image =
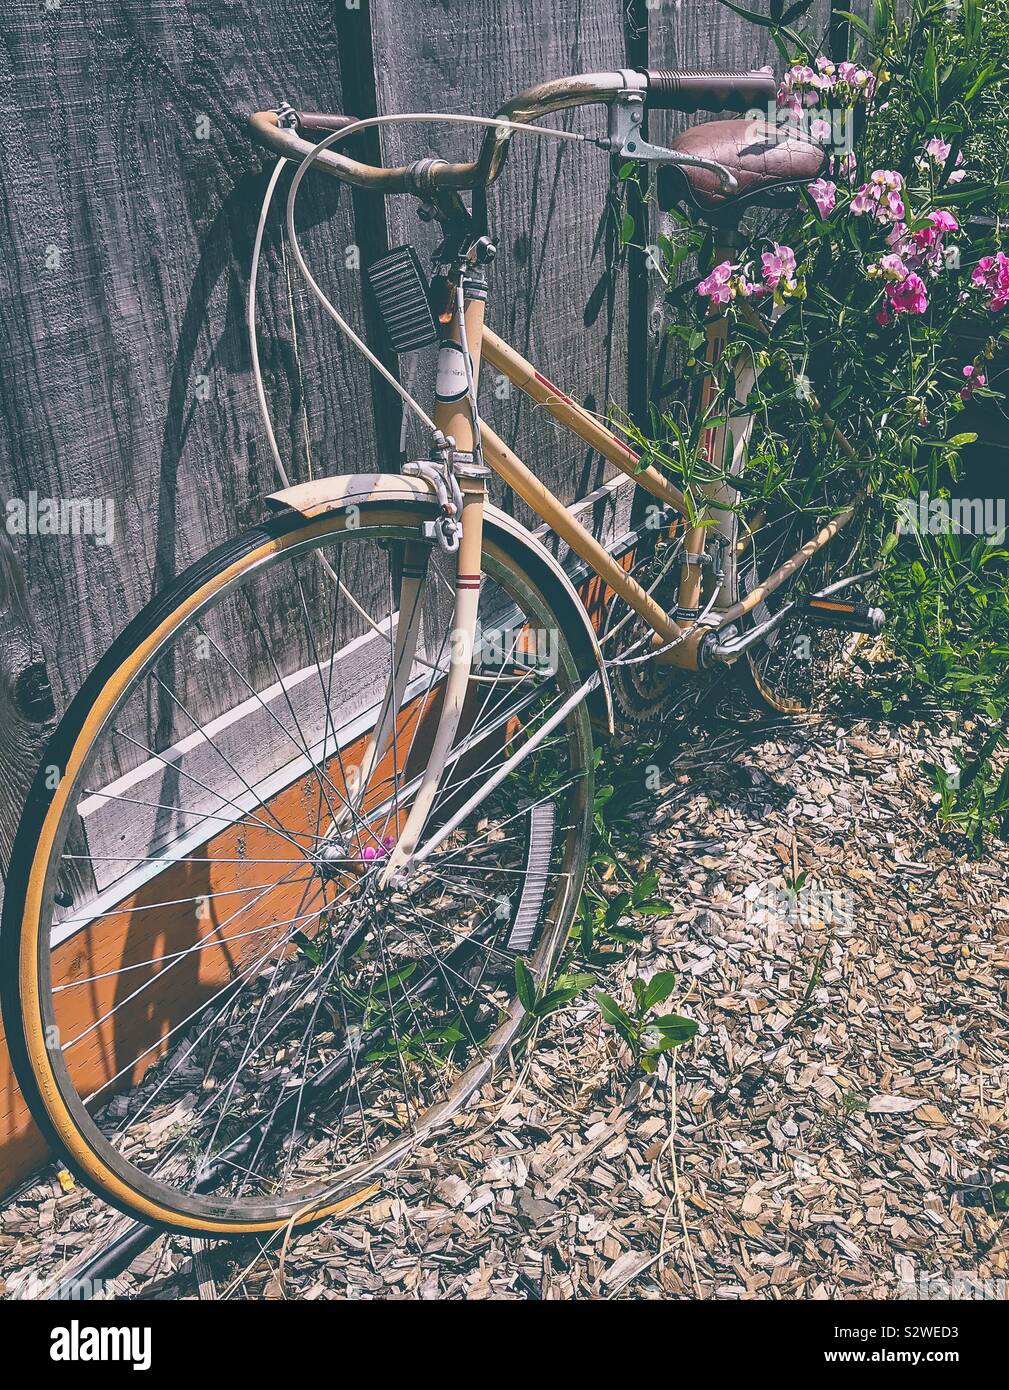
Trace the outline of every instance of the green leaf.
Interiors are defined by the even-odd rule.
[[[634,1046],[634,1028],[633,1021],[621,1006],[609,995],[601,991],[597,991],[596,1000],[604,1020],[613,1026],[629,1045]]]
[[[632,890],[632,898],[635,906],[649,898],[659,884],[660,875],[657,870],[653,870],[642,877],[634,886]]]
[[[535,1014],[536,1006],[536,992],[534,979],[525,962],[520,958],[516,958],[514,968],[516,990],[519,1000],[527,1013]]]
[[[674,1014],[669,1014],[656,1019],[653,1026],[657,1027],[662,1034],[664,1039],[674,1047],[691,1040],[695,1035],[698,1029],[697,1021]]]
[[[677,976],[673,971],[661,971],[653,975],[646,985],[641,1002],[643,1011],[647,1011],[662,1003],[668,998],[675,988]]]
[[[322,964],[323,957],[317,945],[300,930],[293,933],[291,938],[305,957],[317,966]]]
[[[399,970],[395,972],[374,988],[374,994],[389,995],[398,986],[413,975],[419,964],[418,960],[413,960]]]
[[[851,12],[847,11],[834,10],[833,15],[850,23],[863,34],[871,40],[873,36],[872,31],[869,26],[862,17]]]

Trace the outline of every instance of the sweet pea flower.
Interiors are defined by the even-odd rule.
[[[905,216],[905,207],[902,198],[903,178],[896,170],[874,170],[869,181],[861,186],[852,199],[851,210],[854,215],[871,215],[883,223],[896,223]]]
[[[920,249],[925,249],[933,247],[940,242],[947,232],[954,232],[959,230],[959,223],[953,215],[944,210],[938,210],[928,214],[929,226],[921,228],[912,234],[912,239]]]
[[[808,186],[808,191],[816,206],[822,219],[829,217],[835,205],[837,190],[835,183],[823,178],[819,178]]]
[[[928,166],[928,160],[940,169],[944,168],[951,152],[952,147],[950,142],[945,141],[938,137],[934,137],[927,142],[924,148],[924,157],[920,157],[915,161],[919,169],[925,170]],[[948,182],[952,184],[960,182],[966,175],[966,170],[962,168],[964,159],[962,151],[958,151],[954,164],[954,168],[948,176]]]
[[[986,256],[980,260],[972,273],[971,280],[974,286],[986,290],[988,294],[987,306],[991,312],[997,312],[1009,303],[1009,260],[1003,252],[999,251],[993,256]]]
[[[725,305],[738,296],[743,298],[760,295],[765,292],[763,286],[750,280],[749,275],[750,266],[735,266],[728,260],[716,266],[706,278],[697,284],[696,291],[699,295],[708,297],[709,305]]]
[[[969,400],[977,386],[984,387],[987,383],[986,373],[976,370],[974,363],[963,366],[962,375],[967,379],[964,386],[960,391],[960,398],[965,401]]]
[[[762,278],[769,289],[781,289],[783,281],[785,288],[794,289],[796,285],[795,273],[796,267],[795,255],[792,248],[773,242],[774,251],[762,253]]]
[[[729,302],[731,293],[729,283],[732,273],[733,267],[731,262],[725,261],[714,267],[708,276],[697,284],[696,291],[699,295],[708,297],[712,304],[724,304]]]
[[[879,273],[886,279],[894,282],[901,281],[911,272],[900,255],[896,253],[889,253],[881,257],[878,268]]]
[[[362,860],[370,862],[380,858],[387,858],[395,846],[395,840],[391,837],[385,837],[378,846],[364,846],[361,855]]]
[[[833,96],[843,104],[850,105],[860,98],[871,99],[875,85],[875,80],[871,72],[851,62],[843,62],[838,65],[834,74]]]
[[[894,314],[904,313],[923,314],[928,306],[928,302],[925,284],[917,274],[911,272],[901,281],[886,285],[886,295],[888,303]]]
[[[894,222],[888,237],[888,243],[892,249],[903,257],[909,268],[918,271],[927,271],[932,278],[937,278],[947,267],[947,248],[944,239],[947,234],[959,230],[957,219],[945,210],[938,210],[927,215],[927,225],[910,234],[903,221]]]
[[[778,106],[787,108],[794,116],[799,116],[803,109],[818,106],[822,96],[831,92],[834,87],[836,70],[832,61],[821,56],[816,59],[816,68],[806,65],[794,65],[787,70],[778,89],[776,98]]]

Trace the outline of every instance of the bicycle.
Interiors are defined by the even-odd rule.
[[[542,374],[484,322],[493,244],[481,194],[503,171],[516,132],[595,145],[608,154],[659,166],[660,203],[687,202],[730,256],[745,209],[784,201],[821,172],[825,152],[802,138],[756,140],[742,116],[697,125],[661,149],[640,134],[647,108],[742,112],[774,98],[771,72],[680,74],[625,70],[555,79],[525,91],[490,118],[414,114],[365,120],[280,109],[251,117],[256,138],[279,156],[260,219],[250,290],[253,366],[271,447],[285,483],[255,349],[255,280],[266,215],[285,160],[297,163],[287,202],[287,235],[301,271],[323,307],[426,426],[433,448],[397,473],[348,473],[284,487],[268,499],[272,515],[186,571],[127,627],[73,700],[42,763],[14,848],[3,916],[3,1018],[17,1076],[38,1125],[81,1178],[111,1204],[172,1230],[228,1237],[318,1220],[357,1201],[377,1176],[455,1121],[524,1032],[515,960],[545,987],[568,935],[586,871],[593,815],[594,721],[657,719],[681,680],[742,666],[760,697],[779,710],[808,707],[811,679],[791,656],[790,630],[813,634],[819,665],[842,660],[857,634],[880,630],[883,614],[848,596],[870,573],[852,573],[856,543],[838,566],[832,544],[861,513],[861,500],[742,518],[736,489],[751,423],[743,408],[759,370],[752,355],[736,375],[737,408],[707,430],[708,458],[730,462],[699,515],[672,480]],[[381,256],[368,273],[394,351],[438,345],[436,400],[430,416],[356,334],[314,280],[296,239],[295,199],[312,167],[363,190],[412,195],[442,235],[431,284],[412,247]],[[598,541],[479,416],[476,391],[485,362],[650,495],[660,521],[623,553]],[[405,168],[372,167],[331,148],[356,132],[394,120],[465,123],[485,129],[476,162],[423,159]],[[530,532],[486,499],[491,471],[536,512],[612,599],[599,631],[568,572]],[[606,137],[534,125],[546,114],[591,103],[607,108]],[[726,318],[707,321],[706,361],[726,351]]]

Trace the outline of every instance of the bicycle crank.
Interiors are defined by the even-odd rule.
[[[761,643],[791,615],[800,616],[811,626],[878,636],[885,626],[886,616],[883,610],[860,601],[854,602],[837,597],[840,592],[867,578],[874,570],[837,582],[814,594],[786,603],[775,613],[741,634],[735,625],[706,633],[697,645],[697,660],[699,669],[708,669],[717,663],[731,664],[747,651]]]

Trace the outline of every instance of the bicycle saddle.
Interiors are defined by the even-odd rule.
[[[794,199],[797,188],[816,179],[826,168],[827,154],[818,143],[763,119],[734,118],[701,123],[682,132],[669,143],[672,149],[711,160],[730,170],[737,182],[736,190],[726,193],[715,175],[701,166],[664,164],[657,172],[657,198],[660,209],[668,210],[677,203],[685,202],[709,221],[729,221],[748,205],[785,206]]]

